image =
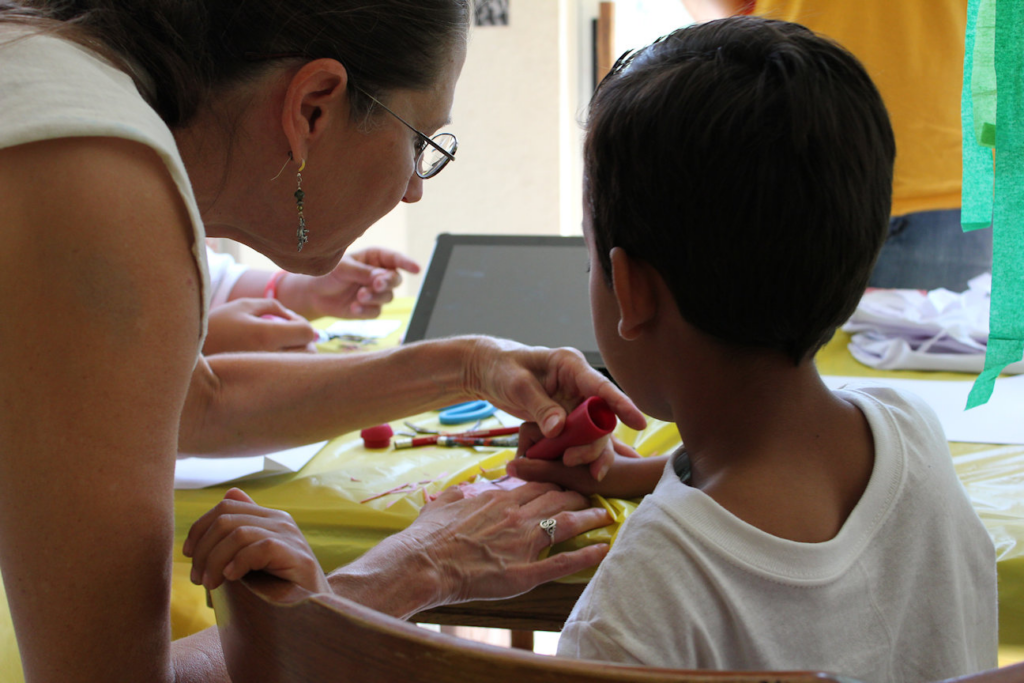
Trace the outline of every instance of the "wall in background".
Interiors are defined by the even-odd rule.
[[[627,50],[642,47],[680,27],[693,23],[692,19],[685,8],[682,0],[616,0],[615,44],[615,54],[618,55]]]
[[[466,63],[457,87],[450,128],[458,135],[460,147],[456,161],[437,177],[425,182],[423,201],[406,209],[408,253],[425,263],[432,250],[436,235],[442,232],[471,233],[560,233],[560,143],[562,34],[561,21],[568,3],[549,0],[515,0],[510,2],[508,26],[475,26],[470,33]]]

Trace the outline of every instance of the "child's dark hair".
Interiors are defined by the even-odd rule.
[[[822,346],[855,309],[888,231],[895,141],[882,99],[861,64],[843,48],[799,25],[745,16],[686,27],[620,60],[599,87],[591,106],[585,150],[586,193],[592,217],[592,234],[606,279],[611,277],[610,250],[616,246],[656,268],[672,292],[681,315],[693,326],[723,341],[745,347],[776,349],[798,364]]]
[[[0,20],[38,25],[96,49],[120,64],[132,75],[141,93],[169,126],[184,126],[210,97],[259,74],[280,59],[334,58],[344,65],[358,90],[350,90],[354,116],[365,116],[372,105],[365,92],[380,97],[389,90],[403,88],[422,89],[435,83],[456,40],[464,40],[468,29],[469,0],[217,0],[0,0]]]

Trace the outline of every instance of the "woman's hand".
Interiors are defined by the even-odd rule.
[[[278,577],[295,583],[313,592],[331,592],[323,572],[305,538],[288,513],[259,506],[241,490],[232,487],[225,495],[224,499],[192,525],[183,547],[183,553],[193,561],[191,581],[213,590],[226,580],[238,580],[250,571],[265,571]]]
[[[424,541],[423,550],[439,573],[441,594],[445,603],[509,597],[525,592],[540,584],[565,576],[597,564],[607,552],[606,545],[595,546],[538,560],[543,548],[612,522],[604,508],[594,508],[584,496],[547,484],[532,483],[507,491],[487,492],[467,499],[458,487],[447,489],[436,500],[424,507],[417,522],[408,530]],[[555,532],[553,540],[539,524],[544,519],[555,519]]]
[[[317,352],[314,343],[317,338],[316,332],[307,320],[284,307],[281,303],[273,299],[244,298],[231,301],[213,309],[209,314],[208,332],[203,348],[204,356],[227,352],[266,351],[272,352],[287,351]]]
[[[647,422],[638,408],[609,380],[591,367],[580,352],[571,348],[552,349],[525,346],[508,340],[478,337],[464,367],[463,384],[468,395],[488,400],[497,407],[525,420],[536,423],[545,437],[553,437],[561,433],[568,412],[588,396],[601,396],[624,424],[635,429],[643,429]]]
[[[337,267],[329,274],[319,277],[314,277],[292,274],[287,274],[278,286],[278,297],[287,305],[313,319],[325,316],[343,318],[370,319],[380,315],[382,306],[394,298],[394,290],[403,280],[398,270],[404,270],[414,274],[420,272],[420,266],[410,258],[398,252],[380,247],[372,247],[345,255]]]
[[[510,490],[494,490],[467,499],[459,487],[448,488],[426,506],[411,526],[381,542],[356,561],[331,574],[329,580],[336,593],[393,616],[406,617],[432,607],[464,601],[513,597],[544,583],[596,565],[607,554],[608,546],[602,543],[540,559],[538,555],[548,546],[612,522],[603,508],[592,508],[585,496],[547,484],[529,483]],[[555,519],[554,540],[539,524],[544,519]]]

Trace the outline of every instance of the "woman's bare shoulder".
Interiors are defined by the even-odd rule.
[[[185,203],[166,167],[155,151],[143,144],[118,138],[86,137],[41,141],[0,150],[0,234],[6,248],[0,252],[0,269],[25,284],[31,282],[66,293],[69,306],[77,302],[115,325],[126,324],[145,307],[153,306],[186,315],[199,324],[201,278],[192,253],[194,233]]]

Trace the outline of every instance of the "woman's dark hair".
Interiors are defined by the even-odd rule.
[[[132,75],[143,96],[170,127],[185,125],[211,94],[258,75],[277,59],[334,58],[344,65],[358,90],[351,90],[354,116],[368,112],[371,102],[363,93],[378,96],[394,89],[422,89],[436,82],[455,42],[464,39],[468,26],[469,0],[20,0],[0,0],[0,20],[43,24],[114,59]]]
[[[623,58],[601,84],[591,106],[585,150],[586,192],[592,217],[593,237],[606,278],[611,274],[609,251],[616,246],[655,267],[671,290],[681,315],[692,325],[721,340],[741,346],[779,350],[798,363],[822,346],[855,309],[887,234],[895,143],[883,101],[860,63],[844,49],[798,25],[741,16],[685,28]]]

